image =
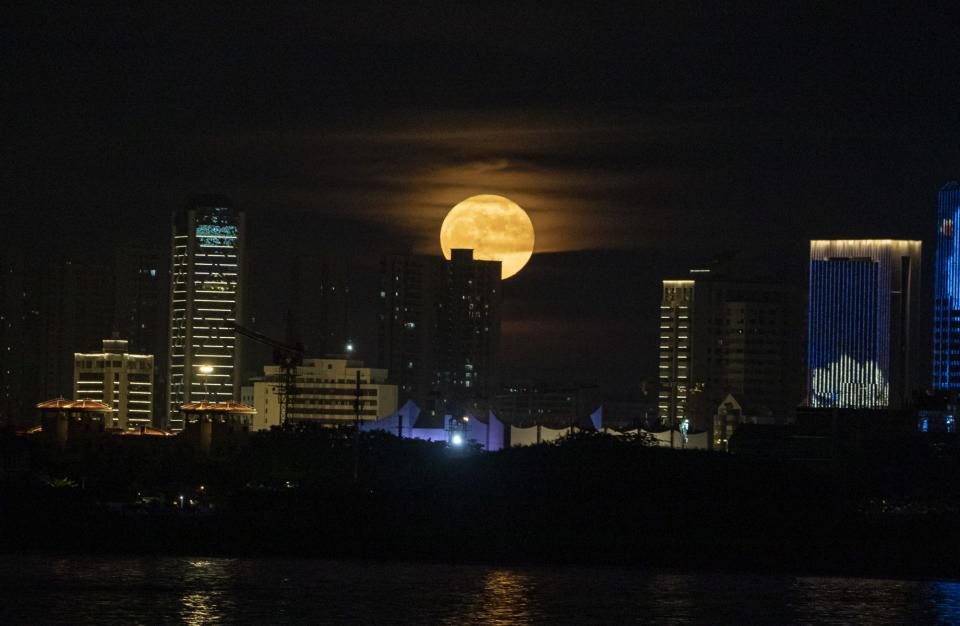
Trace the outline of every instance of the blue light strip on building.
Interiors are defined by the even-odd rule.
[[[938,200],[937,241],[935,264],[933,351],[933,388],[940,390],[960,390],[960,231],[957,227],[960,216],[960,183],[950,182],[941,189]]]

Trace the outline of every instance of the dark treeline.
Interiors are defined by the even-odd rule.
[[[221,448],[202,458],[177,438],[72,442],[64,452],[51,450],[38,438],[4,437],[0,479],[0,548],[6,551],[38,550],[419,559],[469,561],[605,563],[670,567],[911,576],[957,576],[960,572],[955,525],[960,515],[960,457],[952,450],[901,441],[896,447],[816,467],[737,455],[657,449],[644,440],[585,433],[555,443],[488,453],[374,433],[361,435],[357,482],[353,478],[356,451],[349,430],[318,430],[254,433],[243,446]]]

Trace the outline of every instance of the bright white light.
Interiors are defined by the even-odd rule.
[[[454,434],[452,437],[452,444],[456,446],[462,445],[463,441],[462,436],[459,434]]]
[[[346,352],[351,352],[354,350],[354,346],[352,342],[348,342],[345,347]]]
[[[204,365],[199,367],[199,372],[203,374],[208,374],[212,373],[214,370],[213,366],[208,365]]]

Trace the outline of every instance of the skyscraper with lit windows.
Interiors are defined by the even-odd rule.
[[[810,259],[807,398],[811,407],[864,408],[901,408],[909,401],[917,383],[917,368],[915,328],[919,294],[921,242],[898,240],[815,240],[810,243]]]
[[[788,303],[790,292],[785,286],[767,277],[758,276],[750,266],[741,267],[732,259],[718,260],[690,270],[689,279],[663,280],[659,322],[658,418],[661,424],[673,428],[688,427],[693,430],[712,430],[718,406],[731,394],[750,416],[776,422],[785,421],[800,399],[794,365],[796,361],[790,338],[794,323]]]
[[[938,199],[937,244],[935,263],[933,327],[933,364],[932,387],[937,390],[957,392],[960,388],[960,229],[956,228],[960,216],[960,182],[955,181],[946,184],[940,191]]]
[[[168,368],[168,427],[173,430],[183,430],[183,421],[179,407],[184,403],[201,400],[230,401],[239,398],[240,370],[239,365],[240,349],[232,324],[241,318],[244,250],[244,214],[236,210],[230,201],[221,197],[209,196],[195,199],[187,208],[174,214],[170,285],[170,320]]]

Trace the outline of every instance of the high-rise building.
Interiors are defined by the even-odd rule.
[[[412,399],[422,410],[433,404],[435,388],[436,352],[436,313],[434,284],[440,260],[435,256],[392,254],[384,257],[381,262],[381,278],[378,346],[380,367],[388,370],[391,383],[397,384],[400,403]]]
[[[921,242],[900,240],[813,240],[810,245],[810,263],[808,341],[808,401],[811,407],[864,408],[902,408],[908,403],[917,384],[917,368],[915,330],[919,294]]]
[[[127,338],[131,352],[154,355],[154,371],[153,416],[161,422],[166,416],[167,322],[168,277],[166,256],[160,248],[124,246],[117,250],[114,267],[114,307],[113,334]]]
[[[938,200],[937,243],[935,262],[933,326],[933,366],[932,387],[937,390],[960,392],[960,182],[950,182],[940,190]]]
[[[331,425],[353,423],[356,417],[357,381],[359,377],[360,418],[364,421],[374,421],[397,411],[397,387],[387,383],[387,370],[366,368],[359,362],[342,359],[323,359],[307,358],[295,371],[296,394],[292,396],[286,418],[289,422]],[[281,389],[283,378],[280,365],[264,366],[264,378],[253,381],[253,405],[257,411],[253,421],[253,430],[263,430],[279,424],[283,410]]]
[[[241,317],[243,292],[244,214],[236,210],[228,199],[218,197],[201,197],[174,215],[170,285],[170,317],[168,369],[168,425],[171,430],[182,430],[184,425],[180,406],[188,402],[207,398],[223,402],[239,399],[240,387],[240,347],[232,326]]]
[[[662,425],[678,428],[685,423],[694,430],[710,430],[718,406],[729,393],[754,413],[785,421],[800,400],[798,388],[799,363],[792,339],[796,326],[790,314],[789,292],[783,285],[769,281],[736,279],[719,266],[691,270],[690,279],[664,280],[660,310],[658,416]]]
[[[329,355],[342,353],[349,338],[349,300],[350,292],[343,269],[330,259],[308,255],[297,255],[293,261],[292,284],[290,290],[292,294],[288,320],[288,332],[287,341],[302,343],[312,354]]]
[[[33,421],[37,393],[37,349],[31,339],[36,337],[35,326],[39,313],[34,308],[32,287],[26,277],[28,263],[22,250],[7,248],[0,250],[0,427],[25,427]]]
[[[472,250],[453,250],[449,262],[440,257],[413,255],[390,255],[384,258],[381,267],[381,304],[379,338],[380,366],[390,371],[391,382],[398,385],[401,404],[410,398],[420,406],[425,416],[483,413],[492,407],[498,389],[500,320],[500,262],[473,260]]]
[[[68,396],[73,388],[73,355],[83,348],[97,345],[105,337],[111,336],[114,315],[113,288],[113,267],[108,258],[105,262],[97,251],[92,250],[84,254],[60,255],[50,257],[39,262],[37,288],[39,378],[41,382],[40,398]]]
[[[90,399],[112,406],[112,428],[124,430],[151,427],[153,423],[153,405],[154,355],[132,354],[128,353],[128,340],[111,339],[102,341],[102,353],[74,353],[74,399]]]
[[[692,321],[695,286],[695,280],[664,280],[660,310],[659,359],[659,392],[658,413],[662,423],[671,426],[678,425],[689,419],[687,408],[688,393],[692,385],[691,373],[692,359]]]

